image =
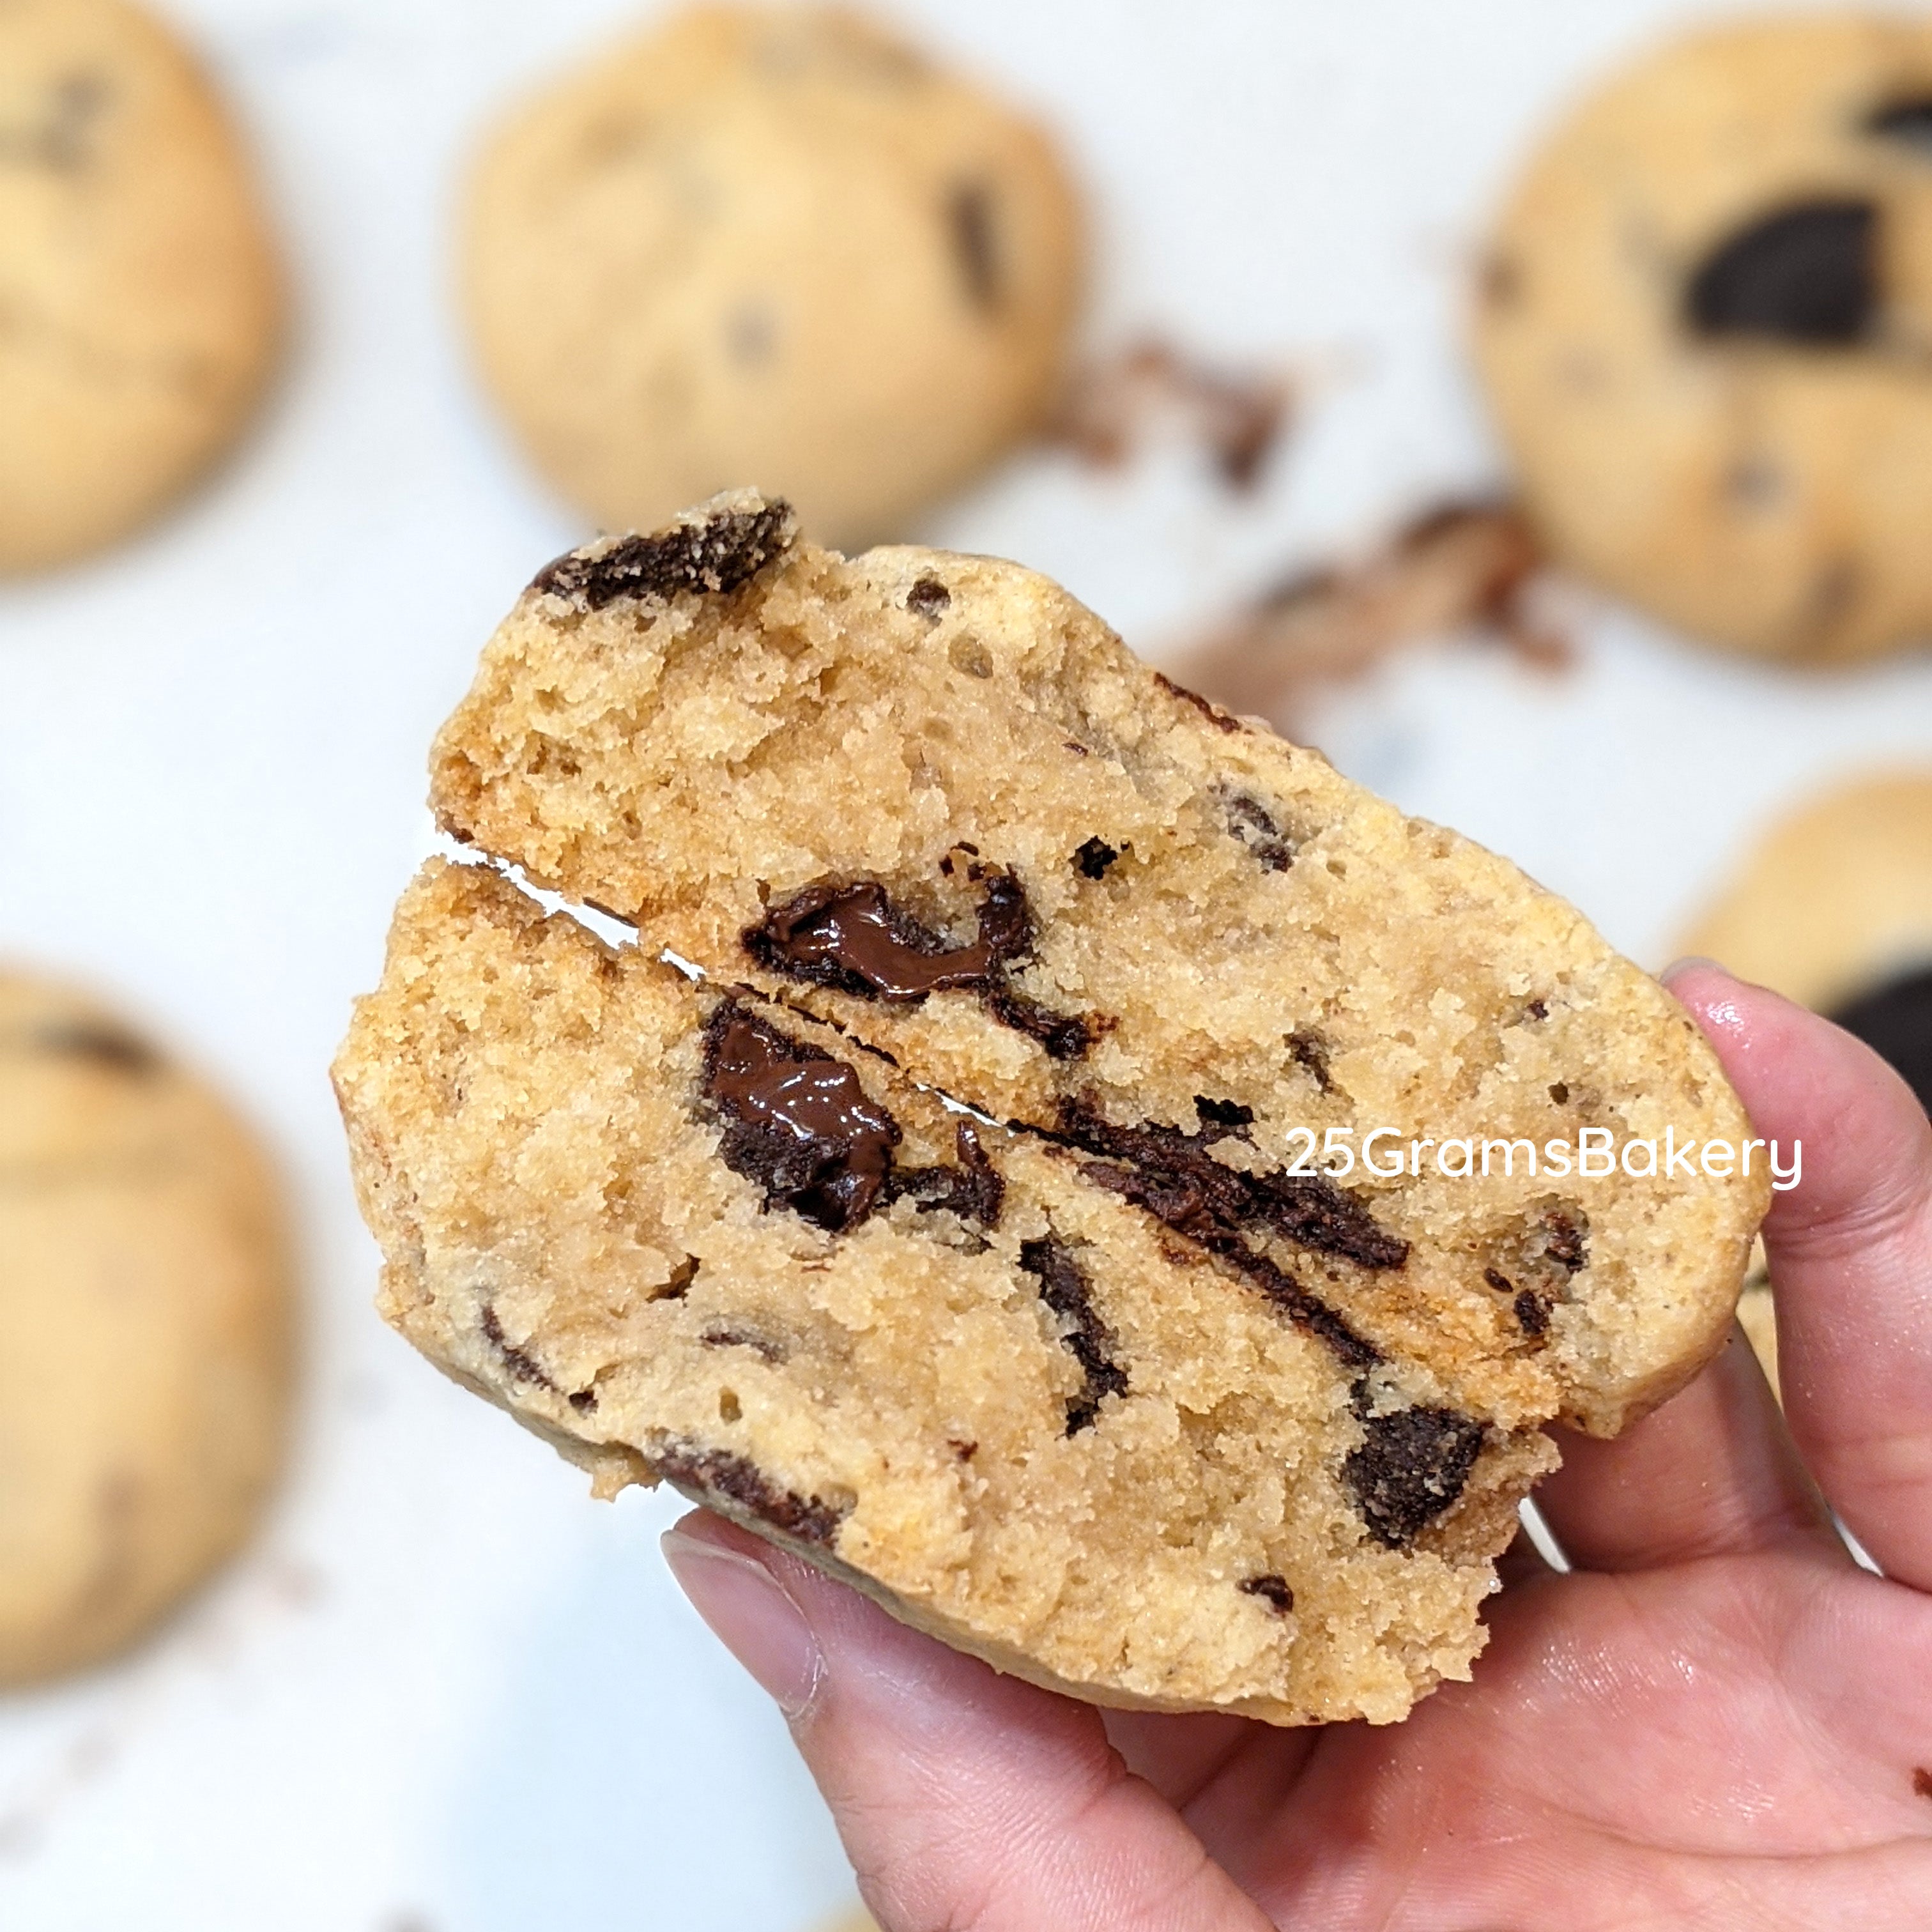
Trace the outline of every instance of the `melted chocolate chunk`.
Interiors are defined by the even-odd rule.
[[[1286,1615],[1292,1612],[1294,1600],[1292,1590],[1280,1574],[1271,1573],[1245,1579],[1236,1586],[1240,1592],[1265,1600],[1277,1613]]]
[[[1863,124],[1868,132],[1932,154],[1932,98],[1921,96],[1901,98],[1886,104],[1868,115]]]
[[[1220,730],[1227,733],[1238,733],[1245,729],[1238,719],[1223,711],[1200,694],[1177,682],[1163,674],[1154,673],[1154,682],[1168,694],[1196,708]]]
[[[1198,1238],[1204,1232],[1264,1227],[1300,1246],[1337,1255],[1375,1269],[1401,1268],[1407,1261],[1409,1244],[1382,1229],[1356,1198],[1325,1176],[1290,1174],[1280,1170],[1248,1174],[1215,1160],[1208,1147],[1220,1134],[1190,1134],[1162,1124],[1118,1126],[1086,1102],[1069,1100],[1062,1101],[1058,1126],[1060,1136],[1082,1149],[1124,1164],[1130,1175],[1116,1190],[1137,1200],[1176,1231]]]
[[[780,500],[752,509],[722,511],[700,524],[678,525],[658,533],[628,536],[595,558],[567,554],[550,564],[532,580],[532,590],[574,599],[596,611],[622,598],[669,598],[681,592],[723,594],[739,588],[788,548],[792,540],[792,516],[788,505]]]
[[[1270,870],[1286,872],[1294,862],[1295,845],[1284,836],[1274,817],[1259,801],[1246,794],[1234,794],[1224,802],[1228,830],[1234,838],[1246,846],[1263,866]]]
[[[1076,870],[1089,880],[1100,880],[1120,856],[1120,850],[1096,836],[1088,839],[1072,855]]]
[[[556,1383],[532,1356],[520,1346],[508,1343],[494,1306],[486,1306],[482,1312],[480,1324],[484,1336],[517,1381],[530,1382],[552,1394],[559,1392]]]
[[[1204,1126],[1214,1126],[1232,1131],[1251,1126],[1255,1117],[1252,1108],[1240,1103],[1197,1095],[1194,1100],[1195,1111]]]
[[[868,1000],[916,1004],[939,991],[967,991],[977,993],[999,1022],[1038,1040],[1051,1058],[1077,1059],[1093,1042],[1094,1024],[1084,1016],[1058,1014],[1009,986],[1008,970],[1031,951],[1034,929],[1024,889],[1012,874],[993,872],[987,878],[976,938],[964,945],[954,946],[902,908],[877,884],[820,882],[792,896],[740,935],[746,950],[770,970]]]
[[[1877,211],[1870,202],[1856,199],[1822,199],[1782,208],[1736,232],[1718,246],[1696,268],[1685,291],[1685,318],[1694,331],[1705,336],[1748,336],[1813,346],[1851,346],[1868,339],[1879,308],[1876,250]]]
[[[719,1152],[728,1166],[763,1186],[769,1204],[780,1203],[831,1232],[842,1232],[862,1221],[880,1199],[901,1130],[890,1112],[868,1099],[852,1067],[814,1046],[793,1040],[734,1001],[716,1010],[706,1028],[704,1093],[724,1124]]]
[[[1906,1081],[1923,1106],[1932,1112],[1932,966],[1905,975],[1862,994],[1828,1016],[1836,1023],[1872,1047]]]
[[[36,1053],[90,1061],[102,1069],[144,1078],[160,1070],[163,1063],[160,1055],[144,1042],[118,1029],[99,1023],[79,1021],[50,1023],[34,1028],[28,1036],[29,1048]]]
[[[920,1211],[946,1210],[988,1229],[998,1227],[1004,1204],[1005,1184],[970,1121],[960,1121],[955,1132],[958,1165],[893,1168],[887,1179],[890,1198],[910,1198]]]
[[[999,308],[1002,293],[994,227],[992,192],[984,183],[972,182],[956,185],[948,200],[947,212],[954,251],[965,290],[976,307],[990,311]]]
[[[952,598],[947,586],[938,578],[928,574],[916,580],[907,594],[906,605],[908,609],[928,619],[938,620],[950,607]]]
[[[1415,1407],[1364,1418],[1364,1442],[1344,1460],[1342,1475],[1372,1534],[1388,1547],[1401,1549],[1458,1499],[1483,1445],[1483,1425],[1456,1411],[1442,1408]]]
[[[834,1542],[847,1509],[778,1486],[747,1458],[726,1450],[703,1448],[687,1442],[670,1442],[652,1451],[652,1460],[659,1475],[687,1493],[695,1491],[700,1501],[728,1501],[783,1533],[805,1541],[828,1546]]]
[[[1067,1326],[1061,1335],[1063,1343],[1079,1362],[1087,1381],[1084,1391],[1068,1402],[1066,1434],[1072,1437],[1097,1419],[1102,1400],[1108,1395],[1125,1396],[1129,1387],[1126,1375],[1112,1358],[1116,1339],[1094,1309],[1088,1276],[1069,1250],[1050,1238],[1022,1243],[1019,1260],[1021,1269],[1039,1280],[1042,1302]]]

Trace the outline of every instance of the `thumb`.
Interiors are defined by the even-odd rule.
[[[1096,1711],[996,1672],[899,1623],[862,1595],[707,1512],[688,1516],[663,1538],[669,1564],[699,1613],[784,1711],[797,1743],[831,1808],[868,1904],[886,1932],[1265,1932],[1268,1921],[1209,1856],[1176,1811],[1126,1768],[1108,1744]]]

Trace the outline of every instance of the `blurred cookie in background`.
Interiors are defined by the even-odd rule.
[[[11,0],[0,7],[0,572],[54,566],[114,542],[157,515],[222,454],[249,419],[274,365],[284,320],[281,277],[248,158],[226,112],[190,53],[152,16],[118,0]]]
[[[140,1636],[243,1542],[254,1526],[283,1457],[292,1370],[290,1246],[278,1181],[259,1145],[220,1098],[90,998],[50,980],[0,969],[0,1331],[8,1340],[0,1354],[0,1686],[23,1685],[106,1658]]]
[[[1557,558],[1688,633],[1743,652],[1824,664],[1860,660],[1932,637],[1932,22],[1841,13],[1750,20],[1700,31],[1659,49],[1604,84],[1556,130],[1517,184],[1487,248],[1475,302],[1474,342],[1491,402],[1537,526]]]
[[[1932,770],[1868,776],[1825,794],[1782,820],[1758,845],[1730,886],[1684,938],[1679,952],[1714,958],[1742,977],[1770,987],[1826,1016],[1866,1041],[1898,1069],[1924,1103],[1932,1106]]]
[[[470,326],[483,376],[533,461],[562,492],[607,528],[655,527],[684,504],[749,482],[791,499],[812,535],[848,547],[903,533],[912,518],[1043,425],[1058,399],[1084,283],[1083,215],[1053,142],[1038,127],[860,16],[842,10],[716,8],[688,11],[602,56],[529,100],[490,140],[470,186],[463,272]]]

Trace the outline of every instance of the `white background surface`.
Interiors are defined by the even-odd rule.
[[[376,1258],[356,1216],[325,1070],[354,993],[374,982],[389,906],[427,841],[423,754],[490,627],[537,565],[584,533],[507,450],[464,374],[446,286],[447,221],[462,156],[501,101],[640,9],[593,0],[170,0],[226,77],[262,147],[300,287],[301,341],[265,428],[210,492],[146,541],[83,569],[0,592],[0,950],[74,970],[121,993],[242,1094],[290,1164],[308,1238],[309,1382],[298,1467],[264,1545],[156,1646],[80,1684],[0,1702],[0,1925],[24,1932],[533,1932],[562,1924],[711,1932],[806,1928],[849,1895],[838,1846],[773,1714],[676,1598],[654,1547],[676,1504],[634,1492],[604,1508],[550,1452],[433,1374],[368,1312]],[[1053,456],[1028,459],[931,523],[934,541],[1009,554],[1059,576],[1151,653],[1245,590],[1497,470],[1456,346],[1456,297],[1474,238],[1514,156],[1576,81],[1664,22],[1716,10],[1653,0],[908,0],[898,14],[1056,119],[1097,200],[1102,248],[1096,341],[1154,323],[1208,350],[1311,358],[1338,370],[1258,497],[1230,502],[1178,451],[1105,478]],[[1479,649],[1420,654],[1335,706],[1319,736],[1353,775],[1514,856],[1650,964],[1766,814],[1825,776],[1892,755],[1932,756],[1932,662],[1826,682],[1760,672],[1681,649],[1623,613],[1594,615],[1578,670],[1552,681]]]

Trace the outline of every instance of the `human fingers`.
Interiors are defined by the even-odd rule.
[[[866,1598],[714,1516],[698,1511],[664,1538],[667,1559],[700,1614],[784,1709],[794,1736],[831,1808],[870,1906],[886,1932],[1264,1932],[1268,1922],[1216,1864],[1172,1807],[1120,1762],[1094,1710],[995,1672],[896,1622]]]
[[[1776,1195],[1764,1229],[1779,1328],[1779,1360],[1786,1413],[1804,1460],[1833,1507],[1888,1576],[1932,1591],[1932,1124],[1906,1084],[1862,1042],[1779,996],[1700,962],[1672,979],[1672,988],[1706,1032],[1760,1135],[1778,1143],[1788,1165],[1796,1143],[1803,1149],[1798,1184]]]

